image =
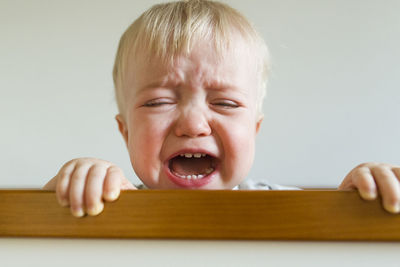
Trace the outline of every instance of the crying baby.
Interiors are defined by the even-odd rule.
[[[108,161],[92,158],[78,158],[65,163],[56,176],[45,185],[44,189],[54,190],[61,205],[70,206],[73,216],[96,215],[103,211],[104,201],[112,201],[118,198],[120,191],[140,188],[159,189],[237,189],[245,188],[274,189],[274,186],[261,183],[252,187],[245,180],[253,162],[256,137],[263,119],[262,105],[266,92],[269,65],[268,51],[264,41],[246,18],[237,11],[225,4],[212,1],[190,0],[155,5],[141,15],[125,32],[121,38],[114,65],[113,76],[119,113],[116,117],[119,129],[128,149],[132,167],[143,184],[135,186],[126,178],[120,168]],[[361,173],[345,179],[342,188],[358,188],[365,198],[376,198],[376,184]],[[359,165],[356,170],[364,167]]]

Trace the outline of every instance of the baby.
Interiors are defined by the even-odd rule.
[[[223,3],[198,0],[190,0],[156,5],[145,12],[128,28],[121,38],[115,62],[113,74],[119,113],[116,117],[119,129],[126,143],[133,169],[146,187],[152,189],[233,189],[243,182],[253,163],[255,139],[263,119],[262,105],[266,90],[269,63],[267,48],[263,40],[248,21],[237,11]],[[69,206],[74,216],[97,215],[103,210],[104,202],[117,200],[121,190],[136,189],[124,175],[120,168],[110,162],[92,158],[79,158],[67,162],[53,179],[43,187],[48,190],[55,190],[60,205]],[[375,199],[379,192],[382,196],[384,208],[390,212],[396,213],[400,211],[400,167],[386,164],[366,163],[358,166],[346,176],[339,189],[358,189],[363,199]]]

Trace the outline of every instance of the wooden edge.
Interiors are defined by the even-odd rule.
[[[349,240],[400,241],[400,216],[391,214],[383,210],[379,199],[372,201],[363,201],[356,191],[337,191],[327,190],[281,191],[181,190],[146,190],[124,191],[118,200],[112,203],[106,203],[104,211],[96,217],[87,216],[82,218],[76,218],[71,215],[69,209],[59,206],[54,192],[39,190],[0,190],[0,237],[74,237],[97,238],[141,238],[206,239],[290,240]]]

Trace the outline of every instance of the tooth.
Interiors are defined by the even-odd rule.
[[[192,179],[197,179],[199,177],[196,175],[192,175]]]
[[[202,157],[205,157],[207,155],[203,153],[202,155],[201,153]]]
[[[209,174],[214,171],[214,168],[208,168],[204,171],[208,174]]]
[[[184,157],[186,155],[184,154],[180,154],[181,157]]]
[[[191,158],[193,155],[190,153],[185,153],[185,157],[187,158]]]
[[[187,175],[186,178],[188,179],[192,179],[192,176],[191,175]]]
[[[185,179],[186,177],[186,176],[176,173],[174,174],[181,178]]]
[[[203,174],[199,174],[198,176],[197,174],[197,179],[200,179],[204,177],[204,175]]]
[[[194,156],[195,158],[199,158],[203,155],[200,153],[195,153]]]

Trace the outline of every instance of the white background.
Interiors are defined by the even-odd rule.
[[[104,239],[18,238],[0,238],[0,254],[3,265],[8,267],[21,266],[49,267],[92,266],[164,266],[168,267],[205,266],[231,267],[238,266],[271,266],[278,267],[282,266],[327,267],[353,267],[357,266],[370,267],[382,266],[389,267],[398,267],[399,263],[398,253],[399,249],[399,243],[393,242],[313,242],[291,241],[223,241],[191,240],[126,240]]]
[[[272,53],[273,71],[264,110],[266,115],[257,143],[256,161],[249,177],[260,179],[267,178],[270,182],[289,185],[312,186],[337,186],[349,170],[366,160],[399,164],[400,138],[400,51],[400,1],[394,0],[332,0],[271,0],[267,1],[245,0],[232,0],[227,2],[247,16],[264,36]],[[126,28],[146,9],[158,1],[112,1],[0,0],[0,171],[0,187],[40,187],[54,176],[63,163],[75,157],[90,156],[109,160],[122,167],[126,175],[137,183],[122,139],[119,135],[114,117],[117,111],[114,101],[111,71],[119,38]]]

